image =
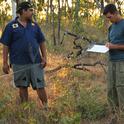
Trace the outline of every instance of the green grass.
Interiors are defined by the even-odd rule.
[[[84,88],[80,93],[81,96],[79,102],[78,106],[77,106],[80,112],[82,113],[81,116],[83,119],[94,120],[100,119],[106,117],[108,112],[108,107],[105,101],[104,102],[99,100],[98,95],[97,97],[97,93],[93,88],[93,92],[92,90],[86,91]]]

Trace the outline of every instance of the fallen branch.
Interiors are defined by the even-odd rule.
[[[75,69],[80,70],[91,72],[91,70],[85,67],[88,66],[92,66],[101,65],[101,66],[106,74],[106,71],[104,67],[105,66],[107,65],[99,61],[97,62],[90,64],[84,64],[86,63],[83,64],[79,63],[81,64],[76,64],[72,66],[68,64],[62,65],[50,70],[46,70],[45,72],[47,73],[51,73],[56,72],[63,68],[71,68]]]
[[[72,68],[85,71],[91,71],[85,67],[78,67],[74,65],[75,66],[71,66],[67,64],[64,65],[62,65],[50,70],[47,70],[44,72],[49,73],[53,73],[58,71],[63,68]]]

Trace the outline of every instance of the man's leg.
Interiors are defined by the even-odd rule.
[[[29,81],[30,83],[28,76],[28,69],[27,68],[31,66],[27,65],[14,65],[16,64],[12,65],[12,67],[14,74],[14,82],[16,87],[19,88],[19,94],[21,101],[21,103],[24,102],[28,101],[28,91]]]
[[[116,63],[114,62],[109,62],[108,67],[108,76],[107,89],[108,93],[107,91],[108,101],[110,106],[111,112],[110,116],[111,115],[109,122],[107,123],[109,124],[117,124],[118,120],[117,116],[118,117],[119,104],[118,97],[118,95],[116,85]]]
[[[121,87],[117,87],[118,95],[119,103],[119,107],[120,111],[124,112],[124,86],[119,86]]]
[[[119,105],[118,96],[116,85],[116,63],[112,62],[109,62],[108,71],[108,76],[107,89],[108,93],[107,91],[108,100],[110,107],[113,113],[115,113],[118,109]]]
[[[45,108],[46,106],[47,108],[47,94],[45,89],[46,83],[45,85],[44,75],[44,71],[40,64],[34,64],[31,69],[31,84],[33,89],[36,89],[38,96],[39,97],[41,101]]]
[[[19,93],[21,101],[21,103],[29,101],[28,100],[28,88],[26,87],[20,87],[19,89]]]
[[[117,62],[116,76],[116,80],[117,78],[116,82],[117,80],[116,84],[118,96],[119,103],[119,107],[120,111],[123,111],[124,113],[124,62]]]
[[[118,96],[116,87],[112,87],[114,88],[109,88],[108,91],[107,95],[108,97],[108,101],[111,108],[111,110],[113,114],[117,112],[119,107]]]
[[[47,101],[48,103],[47,96],[45,88],[38,88],[37,91],[37,93],[39,97],[42,102],[43,105],[46,106],[47,106]]]

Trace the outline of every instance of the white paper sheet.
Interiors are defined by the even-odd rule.
[[[93,45],[92,47],[87,49],[88,52],[92,52],[105,53],[110,50],[109,49],[109,48],[104,45]]]

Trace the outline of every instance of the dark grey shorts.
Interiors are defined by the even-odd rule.
[[[41,65],[42,64],[33,64],[21,65],[17,65],[13,64],[12,67],[14,74],[14,82],[16,87],[29,87],[31,83],[32,88],[34,89],[41,88],[45,87],[44,75],[44,71]]]

